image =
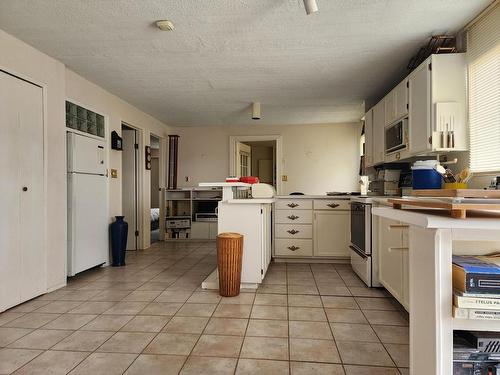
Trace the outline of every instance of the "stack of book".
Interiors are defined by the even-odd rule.
[[[453,303],[453,316],[456,318],[488,320],[500,320],[500,254],[495,254],[484,256],[453,256],[453,286],[454,290]]]

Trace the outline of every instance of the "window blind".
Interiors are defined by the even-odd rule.
[[[487,14],[471,26],[467,34],[467,44],[469,95],[470,155],[470,167],[473,172],[493,172],[500,171],[500,25],[500,6],[497,5]]]

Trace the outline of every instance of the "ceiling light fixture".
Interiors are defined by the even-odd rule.
[[[303,0],[305,8],[307,15],[309,15],[318,11],[318,7],[316,1],[317,0]]]
[[[255,120],[260,120],[261,118],[261,104],[258,102],[253,102],[252,105],[252,119]]]
[[[160,30],[165,31],[172,31],[175,29],[174,25],[171,21],[167,20],[158,20],[160,21],[156,21],[156,25]]]

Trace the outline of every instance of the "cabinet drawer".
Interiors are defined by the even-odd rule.
[[[332,200],[322,199],[320,200],[314,200],[314,209],[317,210],[350,210],[350,200]]]
[[[312,224],[312,210],[298,210],[295,209],[291,210],[276,210],[275,215],[276,223],[287,224],[293,223],[296,224]]]
[[[308,239],[312,238],[312,225],[306,224],[297,225],[291,224],[276,224],[275,229],[275,234],[276,238],[291,238]]]
[[[275,205],[276,209],[312,209],[312,200],[308,199],[280,199],[276,201]]]
[[[312,240],[306,239],[275,239],[275,251],[276,255],[285,256],[312,256],[313,254]]]

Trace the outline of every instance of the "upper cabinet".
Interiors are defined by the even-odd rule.
[[[367,113],[365,119],[367,160],[366,165],[371,166],[387,161],[394,161],[416,156],[449,151],[463,151],[467,150],[468,139],[466,121],[466,63],[464,54],[442,54],[430,56]],[[408,127],[406,134],[408,145],[395,155],[385,155],[385,128],[399,121],[404,118],[408,118]],[[370,125],[367,119],[372,120]]]

